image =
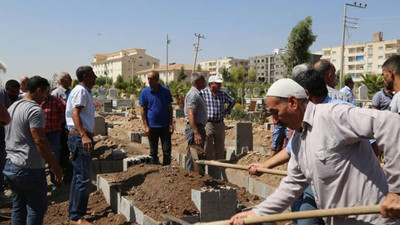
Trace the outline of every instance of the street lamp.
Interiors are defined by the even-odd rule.
[[[340,74],[340,85],[339,83],[340,88],[342,87],[344,70],[344,61],[345,41],[345,31],[346,27],[353,28],[357,28],[359,18],[353,18],[347,17],[347,6],[348,6],[366,9],[365,8],[367,7],[367,4],[362,5],[362,3],[359,3],[357,6],[357,2],[354,2],[354,4],[345,3],[344,7],[342,35],[342,43],[341,50],[342,48],[341,55]],[[347,19],[354,20],[352,21],[348,21]],[[352,25],[348,25],[345,23],[348,23]]]

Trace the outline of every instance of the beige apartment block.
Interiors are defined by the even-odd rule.
[[[221,58],[214,60],[198,62],[196,66],[197,69],[197,65],[200,65],[202,70],[204,70],[209,71],[210,75],[220,75],[219,73],[219,69],[223,67],[224,67],[230,71],[231,71],[232,67],[243,66],[245,69],[247,73],[249,69],[249,60],[245,59],[238,59],[231,57],[221,57]]]
[[[382,32],[378,32],[374,34],[374,41],[370,42],[362,43],[358,43],[345,46],[344,57],[344,74],[351,74],[355,82],[358,82],[362,80],[361,75],[371,73],[378,74],[382,74],[382,66],[386,59],[395,54],[400,54],[400,40],[383,40],[383,36]],[[336,70],[340,70],[341,62],[341,45],[336,47],[330,47],[322,49],[322,59],[326,59],[330,61],[335,66]]]
[[[249,57],[249,69],[257,71],[257,81],[260,82],[272,83],[279,79],[286,77],[290,77],[292,75],[287,73],[287,68],[284,63],[281,56],[285,53],[285,49],[274,49],[272,54],[257,56],[253,56]],[[321,55],[316,53],[311,54],[311,65],[319,59]]]
[[[165,83],[168,83],[172,81],[178,81],[179,74],[181,70],[182,66],[184,68],[184,72],[187,76],[185,80],[182,81],[183,83],[188,82],[190,82],[190,78],[194,67],[186,64],[178,63],[170,63],[168,67],[168,73],[166,65],[160,66],[153,69],[148,69],[140,71],[136,73],[140,80],[147,85],[148,85],[147,76],[150,72],[154,70],[158,72],[160,76],[159,78]],[[203,70],[201,71],[206,75],[206,79],[208,79],[209,73],[209,71]]]
[[[92,65],[94,71],[97,76],[105,76],[109,79],[113,79],[114,82],[119,74],[127,81],[133,77],[137,72],[142,70],[154,68],[160,65],[159,64],[160,60],[156,58],[146,54],[146,49],[140,48],[132,48],[134,49],[123,50],[116,52],[104,54],[94,54],[94,61]]]

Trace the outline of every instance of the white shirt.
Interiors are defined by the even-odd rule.
[[[66,107],[66,122],[69,130],[75,129],[75,125],[72,118],[72,112],[75,107],[84,106],[79,115],[83,126],[85,131],[93,133],[95,124],[94,121],[94,116],[95,108],[92,95],[83,85],[79,84],[71,91],[68,99]]]
[[[400,193],[400,156],[399,152],[400,140],[400,117],[390,112],[352,107],[346,104],[338,104],[332,103],[315,105],[309,102],[302,121],[303,132],[297,132],[292,141],[292,152],[288,167],[288,176],[284,178],[276,191],[252,211],[257,215],[280,213],[290,205],[304,190],[309,185],[313,188],[318,209],[373,205],[381,203],[388,192]],[[382,218],[380,214],[345,216],[325,219],[327,224],[395,224],[395,221]],[[387,174],[384,174],[368,140],[374,137],[380,149],[384,149],[384,155],[387,162],[385,166]]]
[[[392,112],[399,113],[400,115],[400,92],[397,92],[393,97],[390,104],[389,109]]]

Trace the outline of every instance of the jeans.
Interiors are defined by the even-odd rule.
[[[272,145],[272,150],[277,152],[281,150],[283,147],[285,137],[285,133],[286,127],[282,126],[278,124],[274,126],[273,136]]]
[[[53,132],[47,132],[46,135],[51,147],[52,152],[55,159],[58,165],[60,165],[60,131],[55,131]],[[56,181],[55,176],[51,170],[50,171],[51,183],[52,183],[54,187],[58,187],[61,185],[60,183]]]
[[[70,151],[72,155],[73,175],[70,191],[69,206],[69,219],[76,221],[82,218],[86,214],[88,202],[90,191],[90,186],[91,182],[90,178],[91,156],[90,151],[89,153],[84,150],[81,137],[77,134],[73,134],[68,136],[68,144]]]
[[[23,225],[27,224],[32,225],[37,225],[42,224],[45,212],[47,208],[47,202],[46,197],[47,191],[47,187],[45,169],[25,169],[14,164],[9,161],[7,161],[3,172],[7,183],[12,191],[13,207],[12,211],[11,224],[16,225]]]
[[[304,192],[292,205],[292,212],[297,211],[314,210],[318,209],[316,205],[316,204],[313,192],[310,186],[309,186]],[[297,225],[323,225],[325,224],[322,218],[310,218],[308,219],[294,220],[294,224]]]
[[[171,162],[171,134],[169,131],[169,127],[162,127],[158,128],[150,128],[150,133],[148,137],[149,138],[150,152],[150,156],[152,156],[154,164],[158,164],[159,163],[158,154],[158,142],[159,138],[161,140],[163,155],[163,165],[169,165]]]
[[[200,134],[202,138],[202,143],[199,145],[195,144],[194,135],[194,133],[189,124],[187,124],[185,130],[185,136],[187,140],[188,145],[194,145],[204,148],[204,144],[206,139],[206,135],[205,126],[201,124],[196,124],[198,131]],[[193,160],[191,156],[190,152],[188,152],[186,157],[185,164],[185,169],[188,170],[193,170]]]

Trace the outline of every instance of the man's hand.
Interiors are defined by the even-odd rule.
[[[169,126],[169,131],[171,135],[174,133],[174,126],[175,125],[171,124]]]
[[[82,135],[82,141],[83,147],[86,152],[91,152],[93,149],[94,148],[92,140],[91,140],[87,134],[83,134],[85,135]]]
[[[254,175],[260,176],[262,174],[258,172],[257,173],[257,169],[262,168],[265,166],[261,163],[253,163],[248,166],[249,174]]]
[[[145,126],[145,132],[146,136],[149,136],[150,134],[150,130],[149,126]]]
[[[400,195],[396,193],[388,193],[381,204],[381,213],[382,217],[387,218],[396,219],[400,218]]]
[[[203,142],[201,134],[197,131],[195,132],[194,133],[194,138],[195,144],[200,146],[202,143]]]
[[[250,218],[255,217],[255,214],[250,210],[251,211],[247,211],[239,213],[231,217],[230,222],[231,225],[244,225],[244,223],[243,219],[246,218]]]
[[[62,170],[58,165],[54,165],[51,169],[53,172],[55,176],[57,182],[61,182],[63,174],[62,175]]]

